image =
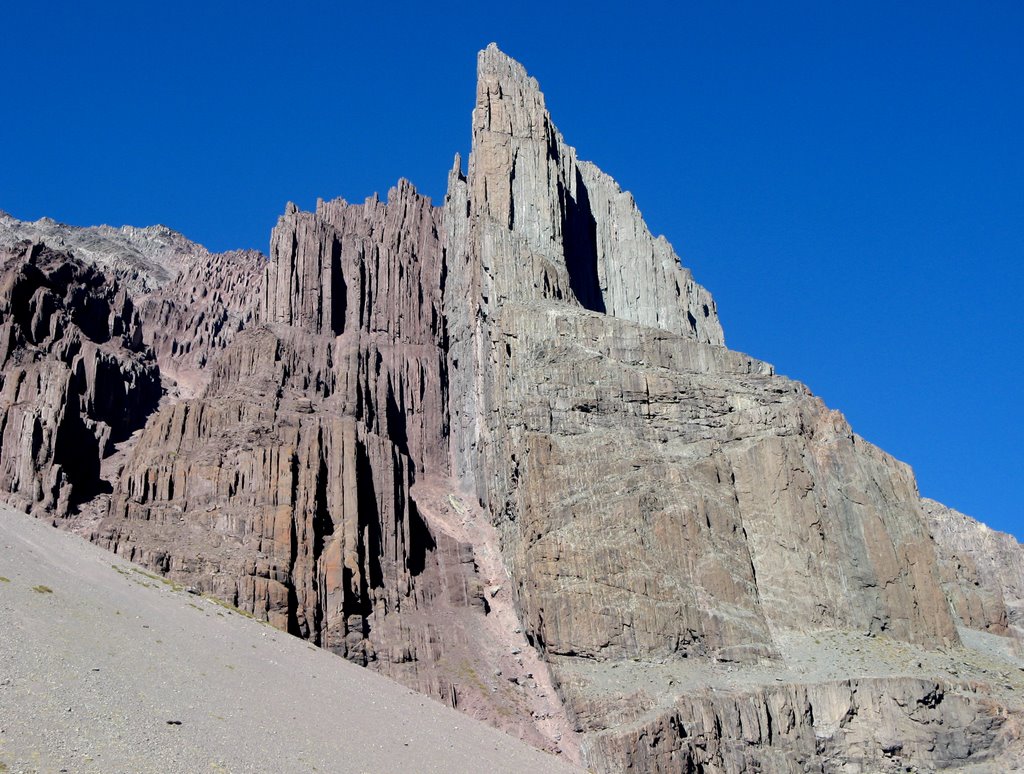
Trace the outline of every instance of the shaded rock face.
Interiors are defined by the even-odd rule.
[[[504,727],[540,746],[553,746],[536,726],[526,682],[537,683],[518,662],[525,686],[500,678],[507,654],[487,638],[483,621],[497,601],[488,594],[463,522],[468,511],[447,487],[449,438],[445,317],[441,306],[445,275],[441,212],[403,180],[383,203],[374,197],[361,205],[322,202],[313,214],[289,207],[272,235],[272,259],[255,288],[259,315],[205,370],[205,385],[196,397],[168,404],[152,419],[124,461],[107,516],[90,529],[93,541],[215,595],[274,625]]]
[[[48,221],[6,227],[64,240],[128,284],[104,280],[97,270],[39,248],[4,276],[5,410],[0,465],[3,487],[21,507],[64,515],[89,496],[95,518],[68,521],[109,549],[217,596],[264,620],[552,749],[557,746],[601,771],[818,771],[953,767],[995,760],[1020,748],[1017,665],[1002,652],[1020,625],[1020,545],[919,496],[910,469],[854,434],[844,418],[769,365],[726,348],[714,303],[663,239],[651,236],[631,196],[564,142],[526,70],[492,46],[480,54],[468,168],[457,156],[443,207],[436,207],[403,180],[381,200],[320,202],[312,213],[289,206],[272,233],[270,262],[253,253],[210,254],[167,230],[70,230]],[[85,427],[92,440],[71,471],[65,427]],[[917,650],[873,650],[886,672],[856,658],[863,639]],[[809,674],[807,664],[818,658],[840,662],[829,672]],[[957,681],[959,656],[972,665],[970,685]],[[827,633],[845,645],[829,652],[816,644]],[[169,391],[157,411],[161,373]],[[940,664],[927,653],[955,653]]]
[[[165,381],[176,397],[196,395],[206,381],[205,367],[211,357],[227,347],[235,333],[253,321],[259,301],[259,286],[267,259],[254,250],[213,253],[163,225],[144,228],[99,226],[82,228],[60,224],[46,217],[34,222],[22,222],[0,211],[0,247],[10,247],[23,240],[43,244],[92,265],[127,291],[139,313],[145,343],[153,349]]]
[[[961,695],[942,683],[922,679],[887,680],[865,678],[835,682],[768,686],[748,694],[702,692],[680,699],[673,709],[653,722],[638,724],[624,732],[597,733],[588,751],[590,760],[601,770],[667,772],[717,771],[735,773],[761,770],[781,773],[850,771],[903,772],[911,760],[915,770],[957,769],[989,760],[992,749],[1002,749],[1020,736],[1019,718],[1008,718],[997,703],[983,697]]]
[[[174,551],[157,560],[168,569],[195,574],[200,584],[215,570],[221,576],[211,590],[289,630],[367,661],[365,636],[375,600],[379,611],[401,608],[398,599],[424,567],[429,538],[409,493],[415,469],[410,450],[422,461],[445,451],[439,433],[444,427],[438,302],[419,295],[425,285],[440,289],[438,249],[426,249],[419,265],[416,244],[399,242],[413,228],[436,240],[435,210],[407,185],[393,192],[391,205],[373,202],[354,208],[337,203],[316,214],[289,212],[275,229],[273,258],[265,287],[274,288],[276,272],[302,271],[303,250],[319,245],[304,235],[308,227],[330,235],[322,272],[291,293],[264,293],[261,318],[270,322],[245,332],[210,369],[209,384],[200,397],[170,406],[151,422],[126,467],[114,499],[112,525],[123,519],[176,526],[183,515],[189,532],[203,525],[195,554],[201,557],[208,530],[225,549],[212,566],[176,563]],[[318,297],[293,317],[310,288],[317,292],[340,287],[337,298]],[[134,527],[129,524],[106,539],[125,551]],[[404,308],[399,328],[389,329],[387,317]],[[421,271],[434,276],[403,282],[404,275]],[[342,264],[351,284],[351,298],[346,298]],[[413,223],[392,216],[407,211]],[[381,265],[397,273],[377,272]]]
[[[83,502],[110,487],[100,476],[100,460],[111,453],[115,444],[128,438],[156,407],[161,395],[160,375],[152,352],[144,344],[139,316],[125,290],[92,267],[39,244],[24,242],[0,258],[0,487],[7,502],[30,511],[65,516]]]

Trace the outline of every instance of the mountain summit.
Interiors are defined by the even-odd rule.
[[[3,265],[4,375],[0,487],[11,503],[77,530],[98,544],[498,726],[600,771],[892,771],[1015,765],[1021,755],[1021,552],[1013,538],[988,539],[979,524],[920,498],[910,469],[855,434],[842,415],[765,363],[726,348],[714,303],[663,238],[652,237],[631,195],[564,141],[552,121],[537,82],[493,44],[480,53],[468,169],[457,156],[443,205],[435,206],[406,181],[360,204],[322,201],[312,213],[289,206],[272,233],[269,262],[244,254],[178,254],[172,279],[132,289],[116,259],[99,264],[121,283],[87,297],[66,284],[98,285],[75,256],[23,245]],[[96,383],[134,385],[158,372],[165,384],[161,402]],[[78,304],[111,321],[107,327],[86,323]],[[63,388],[40,390],[42,368]],[[1011,581],[991,568],[1013,567]]]

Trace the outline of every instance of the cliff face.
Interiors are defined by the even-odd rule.
[[[501,522],[526,624],[538,645],[555,654],[608,657],[687,656],[744,648],[756,656],[772,653],[772,629],[838,627],[887,633],[896,638],[939,643],[957,641],[910,470],[855,436],[841,416],[829,411],[802,386],[773,375],[769,366],[725,349],[711,296],[691,280],[665,242],[653,240],[627,196],[592,166],[581,167],[552,126],[535,81],[494,48],[481,53],[472,156],[466,181],[454,174],[446,206],[453,281],[449,284],[453,411],[456,471]],[[458,317],[455,298],[479,299]]]
[[[0,257],[0,438],[0,490],[8,503],[37,514],[64,516],[103,491],[107,485],[100,476],[100,459],[110,454],[115,444],[128,438],[155,408],[161,396],[159,372],[152,352],[145,347],[139,317],[126,291],[89,265],[39,244],[22,242]]]
[[[1011,536],[991,529],[967,516],[925,498],[923,504],[931,533],[934,537],[945,589],[954,613],[964,625],[970,628],[1010,636],[1017,640],[1024,640],[1024,554],[1019,543]]]
[[[20,505],[58,514],[99,544],[224,599],[255,616],[602,771],[890,770],[1012,763],[1019,752],[1021,546],[919,496],[910,469],[854,434],[843,417],[769,365],[726,348],[712,297],[683,267],[665,239],[652,237],[630,195],[567,144],[552,123],[536,81],[493,46],[480,54],[468,169],[457,156],[444,205],[437,208],[404,180],[382,200],[320,202],[313,213],[289,206],[271,235],[271,256],[176,251],[165,272],[107,258],[98,263],[135,284],[113,291],[126,333],[116,378],[133,385],[167,383],[163,404],[125,396],[124,420],[86,457],[108,489],[76,512],[75,499],[46,483],[67,475],[65,459],[35,439],[25,416],[5,425],[0,470],[35,470],[35,478],[4,472],[11,492],[35,492]],[[92,406],[89,386],[26,397],[33,416],[58,417],[70,406]],[[67,360],[57,339],[19,333],[46,369]],[[19,331],[50,330],[32,310],[17,315]],[[58,231],[63,239],[92,247],[100,234]],[[74,286],[107,287],[75,274]],[[82,369],[107,360],[89,353]]]
[[[290,206],[273,231],[270,262],[252,292],[258,301],[258,318],[206,370],[207,385],[196,397],[167,405],[149,424],[126,461],[107,516],[93,532],[94,541],[220,597],[278,627],[401,680],[423,692],[513,729],[536,745],[553,745],[536,727],[532,713],[551,714],[529,671],[487,642],[485,617],[498,602],[484,590],[492,574],[481,574],[463,523],[467,511],[447,482],[449,437],[445,317],[442,308],[445,269],[440,210],[402,181],[383,202],[373,198],[360,205],[321,203],[314,214]],[[504,670],[511,677],[523,676],[523,687],[502,677],[499,692],[489,685]]]
[[[410,588],[412,576],[422,572],[428,539],[409,493],[414,468],[409,451],[423,456],[445,452],[439,440],[444,412],[440,386],[439,309],[419,292],[425,286],[439,288],[439,252],[428,244],[437,238],[433,208],[405,184],[387,205],[373,201],[355,208],[336,202],[314,215],[290,210],[275,229],[271,262],[266,270],[258,325],[243,333],[210,369],[209,383],[201,396],[166,407],[150,424],[128,463],[115,498],[108,541],[120,551],[147,550],[148,543],[136,536],[134,522],[172,522],[193,535],[197,519],[203,526],[193,554],[204,558],[207,532],[214,534],[223,557],[197,567],[172,550],[157,559],[168,570],[191,574],[205,587],[218,575],[211,590],[289,630],[363,660],[374,659],[363,636],[371,627],[366,618],[401,606],[398,597]],[[402,238],[418,230],[428,242],[420,264],[416,244]],[[291,277],[298,283],[277,294],[279,276],[283,288]]]
[[[175,394],[194,395],[206,380],[204,368],[215,353],[224,349],[237,331],[253,321],[258,300],[252,285],[264,271],[265,258],[256,251],[237,251],[215,254],[163,225],[144,228],[99,226],[82,228],[64,225],[47,218],[24,223],[0,211],[0,248],[12,249],[19,241],[43,244],[83,261],[127,291],[139,314],[145,344],[152,348],[163,375]]]
[[[236,334],[255,319],[258,299],[253,292],[254,283],[258,283],[266,264],[265,257],[253,251],[238,251],[221,254],[211,254],[203,250],[195,253],[183,264],[175,277],[140,299],[139,310],[147,343],[152,347],[163,374],[173,385],[177,395],[189,397],[200,392],[208,377],[207,365],[230,344]]]

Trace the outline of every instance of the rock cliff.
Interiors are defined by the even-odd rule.
[[[924,499],[923,504],[931,533],[935,539],[944,585],[953,611],[962,624],[970,628],[1011,636],[1016,640],[1024,640],[1024,554],[1019,543],[1011,536],[994,530],[935,501]]]
[[[99,226],[82,228],[61,224],[47,218],[27,223],[0,211],[0,248],[13,248],[17,243],[27,241],[69,254],[93,266],[126,290],[140,315],[145,343],[153,349],[162,373],[171,388],[190,396],[199,390],[206,378],[204,368],[214,354],[225,348],[235,334],[254,319],[259,295],[252,290],[264,270],[266,258],[256,251],[234,251],[217,255],[163,225],[144,228]]]
[[[144,295],[171,281],[183,267],[197,257],[201,260],[208,255],[207,251],[166,226],[152,226],[148,228],[99,226],[83,228],[65,225],[46,217],[34,222],[21,221],[0,210],[0,247],[9,248],[21,241],[44,243],[53,249],[71,252],[81,260],[95,265],[106,273],[114,277],[135,296]]]
[[[79,356],[82,373],[113,357],[112,378],[132,387],[114,410],[94,413],[91,384],[9,397],[0,468],[15,503],[51,514],[102,545],[311,641],[601,771],[876,771],[1017,765],[1021,757],[1021,545],[920,496],[910,469],[855,434],[842,415],[765,363],[726,348],[713,297],[685,270],[667,240],[651,235],[630,195],[564,141],[526,70],[492,46],[480,53],[468,167],[456,156],[441,207],[402,181],[382,200],[319,202],[313,213],[289,205],[272,233],[269,262],[252,253],[210,255],[161,232],[74,231],[46,221],[17,227],[58,237],[125,283],[110,281],[66,255],[69,287],[92,287],[123,331],[116,354]],[[91,483],[66,491],[49,483],[69,476],[67,459],[37,438],[28,414],[57,425],[72,406],[102,448],[82,456]],[[10,351],[32,351],[33,368],[59,368],[69,325],[40,322],[45,294],[11,317]],[[66,314],[101,303],[64,289]],[[151,245],[123,257],[126,238]]]
[[[468,431],[457,434],[456,474],[478,494],[503,526],[528,628],[539,645],[552,652],[590,656],[700,655],[740,645],[761,656],[771,651],[773,628],[839,627],[884,632],[905,639],[952,643],[958,638],[946,604],[910,470],[855,436],[841,416],[828,410],[802,386],[773,374],[769,366],[724,348],[714,304],[663,241],[652,240],[637,211],[610,180],[588,165],[586,175],[552,126],[535,81],[493,47],[481,54],[472,152],[466,181],[454,173],[446,207],[452,277],[450,284],[453,424]],[[460,317],[455,298],[480,299]],[[590,224],[580,239],[573,223]]]
[[[156,407],[161,395],[159,372],[152,352],[144,345],[141,321],[126,290],[91,266],[39,244],[21,242],[0,256],[0,453],[0,491],[8,503],[37,514],[66,515],[110,486],[100,476],[100,460],[112,453],[115,444],[127,439]]]

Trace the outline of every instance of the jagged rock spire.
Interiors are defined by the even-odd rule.
[[[541,298],[574,301],[587,308],[717,345],[724,342],[713,299],[684,268],[666,240],[652,236],[630,195],[591,163],[579,161],[575,149],[567,144],[552,122],[537,81],[519,64],[492,44],[478,55],[478,78],[472,124],[472,147],[465,189],[457,179],[449,193],[449,218],[465,215],[475,225],[477,244],[458,245],[459,224],[447,222],[456,249],[475,254],[482,268],[479,292],[490,303]]]

